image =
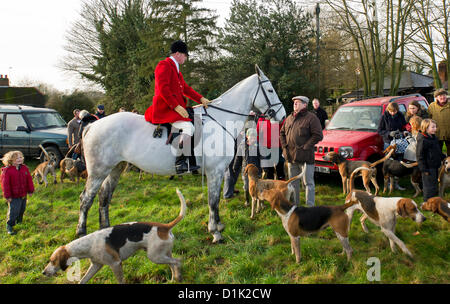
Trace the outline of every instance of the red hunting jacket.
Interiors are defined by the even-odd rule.
[[[3,167],[0,179],[3,192],[3,196],[6,198],[20,198],[24,197],[29,193],[34,193],[34,187],[31,175],[29,170],[26,165],[21,165],[18,170],[13,166]]]
[[[174,108],[179,105],[186,109],[186,102],[185,96],[199,103],[202,96],[189,86],[185,82],[180,71],[178,74],[175,63],[169,57],[164,60],[160,61],[156,67],[155,72],[155,94],[152,105],[145,111],[145,120],[155,124],[166,123],[172,123],[178,121],[192,121],[188,118],[184,118],[177,113]]]

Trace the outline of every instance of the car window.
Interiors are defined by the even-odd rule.
[[[66,123],[63,119],[59,114],[60,113],[50,112],[45,112],[40,113],[26,113],[25,115],[30,124],[31,128],[34,129],[40,129],[60,127],[65,127]]]
[[[404,104],[398,104],[399,106],[399,110],[404,116],[405,114],[407,111],[407,110]]]
[[[348,106],[346,107],[340,107],[333,116],[329,124],[326,129],[329,130],[351,130],[372,131],[376,131],[381,117],[381,106]]]
[[[0,130],[3,130],[3,118],[4,114],[2,112],[0,115]]]
[[[6,117],[6,123],[5,130],[8,131],[16,131],[19,126],[27,127],[27,125],[21,114],[7,114]]]
[[[423,100],[418,100],[419,103],[424,110],[427,110],[428,108],[428,107],[427,103]]]

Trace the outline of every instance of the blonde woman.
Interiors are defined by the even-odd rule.
[[[22,222],[26,206],[27,195],[32,195],[34,191],[34,187],[31,175],[29,169],[24,163],[24,157],[21,151],[10,151],[3,156],[2,161],[5,166],[2,170],[0,178],[4,197],[9,205],[6,225],[8,234],[13,235],[17,233],[12,229],[14,225]]]
[[[423,190],[423,199],[425,203],[430,198],[438,195],[438,170],[441,164],[441,161],[445,158],[439,145],[438,138],[436,137],[437,125],[436,121],[429,119],[424,119],[421,124],[421,130],[417,137],[417,142],[416,155],[419,168],[422,174]]]

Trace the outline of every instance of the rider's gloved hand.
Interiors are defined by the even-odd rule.
[[[178,113],[178,114],[184,118],[188,118],[189,116],[187,111],[182,106],[178,105],[173,109]]]
[[[200,100],[200,101],[204,107],[204,108],[208,108],[207,104],[208,105],[210,102],[211,104],[211,101],[204,97],[203,96]]]

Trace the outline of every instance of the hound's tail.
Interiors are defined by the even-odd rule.
[[[186,209],[187,209],[186,203],[184,197],[179,189],[177,187],[176,191],[181,203],[181,209],[179,214],[178,217],[171,222],[167,224],[166,223],[166,227],[169,229],[172,229],[175,225],[183,219],[186,213]]]
[[[383,162],[391,157],[391,155],[395,152],[396,148],[396,144],[389,146],[384,152],[386,155],[384,157],[379,160],[378,160],[368,166],[371,168],[372,168]],[[386,153],[388,150],[389,152],[387,154]]]
[[[402,161],[400,161],[401,164],[407,168],[410,168],[418,166],[418,162],[414,162],[409,164]]]
[[[39,146],[43,152],[45,156],[45,159],[48,161],[50,161],[50,157],[49,155],[43,146],[40,144]]]
[[[306,168],[306,164],[305,164],[302,169],[302,172],[298,175],[293,177],[286,181],[286,183],[287,185],[294,181],[304,177],[303,176],[305,175]]]
[[[354,186],[354,178],[359,171],[363,170],[367,170],[372,171],[372,175],[375,170],[374,168],[360,167],[359,167],[355,169],[350,176],[350,186],[349,193],[352,193]]]

